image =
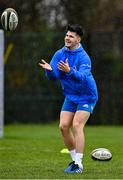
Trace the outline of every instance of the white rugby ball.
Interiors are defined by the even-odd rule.
[[[111,152],[107,149],[105,148],[96,148],[98,149],[94,149],[91,153],[92,160],[93,159],[102,161],[111,160],[112,156]]]
[[[13,31],[17,28],[18,22],[18,15],[16,11],[12,8],[8,8],[6,9],[5,9],[1,16],[1,23],[4,29],[4,30],[9,31]]]

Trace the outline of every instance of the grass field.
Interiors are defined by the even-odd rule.
[[[9,125],[5,126],[5,134],[4,138],[0,139],[0,179],[123,179],[123,127],[95,126],[86,126],[85,130],[86,138],[86,142],[85,153],[83,162],[84,166],[83,174],[76,175],[64,174],[63,170],[71,160],[68,154],[61,154],[60,151],[64,147],[58,127],[58,125],[50,124],[52,125]],[[113,155],[112,160],[107,162],[95,161],[90,158],[90,152],[94,149],[99,147],[104,147],[110,149]]]

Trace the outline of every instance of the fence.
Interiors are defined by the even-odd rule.
[[[5,122],[8,123],[18,122],[29,123],[47,123],[47,122],[59,119],[59,114],[62,103],[64,98],[62,94],[59,82],[52,82],[46,79],[44,72],[38,65],[41,58],[45,59],[49,62],[52,56],[57,49],[61,48],[64,44],[63,38],[65,37],[63,33],[50,32],[48,33],[31,33],[15,34],[17,33],[6,34],[5,39],[5,45],[6,49],[5,53],[10,52],[8,56],[5,61]],[[121,110],[123,103],[122,104],[123,88],[122,84],[123,64],[122,56],[123,38],[123,32],[115,33],[117,32],[91,32],[85,37],[84,42],[84,46],[87,51],[92,59],[93,69],[93,73],[97,82],[98,87],[99,91],[99,100],[95,109],[94,113],[90,119],[89,124],[123,124],[122,117],[122,110]]]

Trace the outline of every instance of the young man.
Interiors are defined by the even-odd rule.
[[[65,98],[61,111],[60,116],[60,124],[59,126],[63,137],[64,143],[70,152],[71,157],[72,161],[69,165],[63,172],[70,173],[82,173],[83,169],[82,161],[83,157],[85,140],[84,137],[84,132],[83,130],[86,123],[89,118],[91,113],[92,113],[98,99],[96,83],[91,72],[91,61],[89,57],[85,51],[80,43],[82,38],[83,34],[81,27],[77,25],[68,25],[66,34],[65,39],[65,46],[61,49],[56,52],[51,61],[49,65],[44,59],[39,65],[46,70],[46,74],[49,79],[54,80],[59,79],[61,83],[62,88]]]

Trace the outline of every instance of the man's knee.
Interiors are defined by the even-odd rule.
[[[73,123],[72,127],[73,125],[73,129],[74,133],[80,133],[78,132],[83,131],[85,124],[84,125],[83,121],[79,121],[76,119],[74,119]]]
[[[59,128],[61,132],[68,131],[69,127],[67,124],[60,123],[59,126]]]
[[[81,127],[82,129],[82,125],[78,122],[74,122],[73,124],[73,128],[74,132],[77,132]]]
[[[90,113],[84,111],[84,112],[79,111],[77,112],[76,112],[73,122],[73,128],[75,132],[79,130],[80,128],[82,131],[90,115]]]

